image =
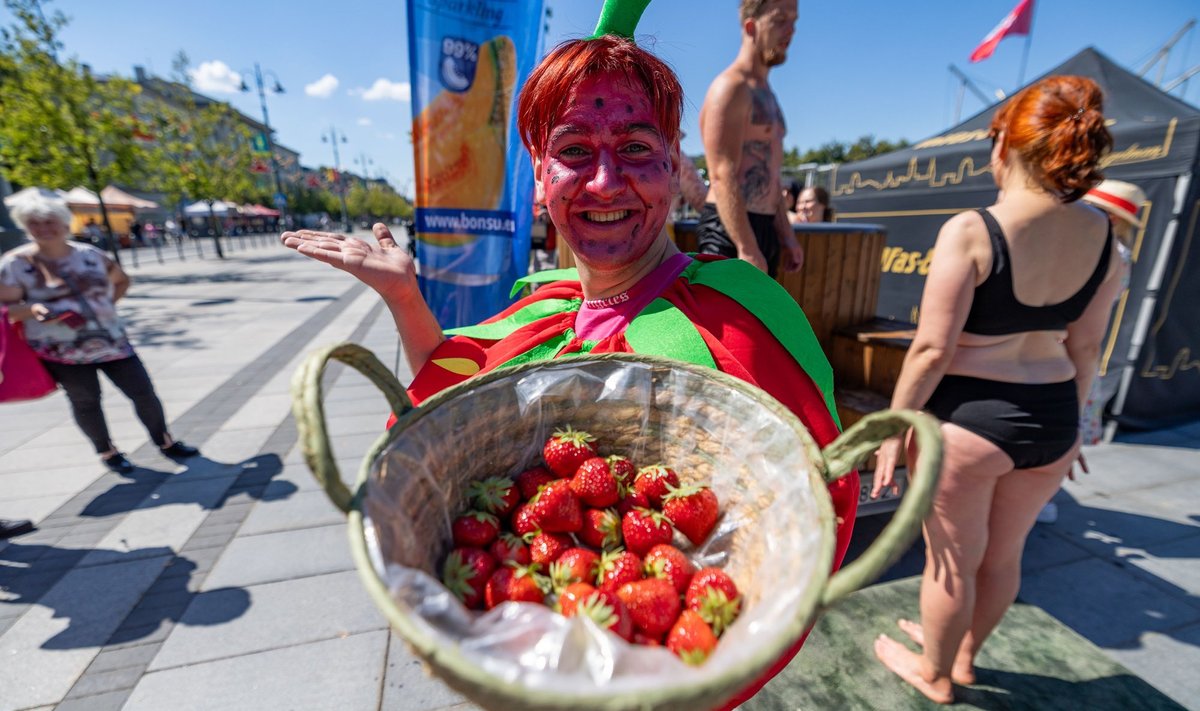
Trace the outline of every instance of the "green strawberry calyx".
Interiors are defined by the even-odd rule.
[[[573,429],[569,424],[564,429],[556,430],[552,436],[561,443],[570,443],[576,446],[582,446],[587,443],[593,442],[597,439],[588,432]]]

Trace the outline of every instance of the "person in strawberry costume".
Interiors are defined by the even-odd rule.
[[[681,253],[663,229],[680,183],[680,130],[682,90],[673,70],[630,38],[647,0],[608,1],[594,37],[561,43],[537,65],[520,93],[517,110],[519,132],[532,157],[538,202],[545,203],[559,236],[575,253],[579,269],[544,271],[520,280],[514,288],[541,287],[481,324],[443,332],[418,290],[414,262],[382,223],[374,225],[375,244],[329,233],[305,231],[283,233],[282,244],[348,272],[376,290],[390,308],[414,377],[408,392],[416,405],[438,392],[496,368],[580,353],[626,352],[658,355],[718,369],[764,389],[794,412],[823,447],[839,435],[831,369],[802,310],[781,286],[752,265],[739,260]],[[854,472],[829,486],[838,523],[834,569],[839,567],[848,546],[858,501],[859,476]],[[746,701],[787,664],[804,643],[803,638],[760,678],[732,700],[727,709]]]

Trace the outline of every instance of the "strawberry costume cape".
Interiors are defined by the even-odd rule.
[[[538,283],[543,286],[481,324],[446,331],[449,338],[437,347],[410,385],[409,394],[416,405],[442,390],[493,369],[572,354],[618,352],[659,355],[721,370],[763,389],[794,412],[822,448],[840,434],[834,401],[832,369],[800,307],[778,283],[745,261],[705,255],[691,255],[692,261],[630,320],[624,330],[594,341],[580,338],[573,329],[585,298],[575,269],[543,271],[519,280],[513,291]],[[839,568],[850,539],[859,496],[859,477],[855,471],[828,486],[837,520],[834,569]],[[726,708],[745,702],[786,665],[805,642],[803,636],[764,676],[737,696]]]

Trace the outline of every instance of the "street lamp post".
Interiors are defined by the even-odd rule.
[[[341,143],[346,143],[347,140],[343,132],[340,136],[335,126],[331,126],[330,131],[328,135],[322,134],[322,142],[329,142],[333,147],[335,175],[337,184],[336,186],[340,200],[343,223],[347,231],[352,231],[345,196],[345,184],[341,174],[340,161],[338,146],[339,138]]]
[[[357,158],[353,159],[355,163],[360,166],[363,172],[363,186],[365,188],[370,180],[370,167],[373,166],[373,160],[369,158],[363,153],[360,152]]]
[[[264,122],[264,138],[272,171],[275,190],[274,205],[280,212],[281,222],[286,222],[286,197],[283,191],[278,162],[275,154],[273,140],[265,94],[265,90],[262,71],[259,64],[255,61],[254,68],[254,75],[261,106]],[[277,94],[281,94],[285,92],[277,76],[272,73],[268,72],[274,83],[272,91]],[[240,89],[244,92],[249,91],[249,87],[243,78]]]

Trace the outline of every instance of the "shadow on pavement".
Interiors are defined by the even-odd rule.
[[[41,644],[41,648],[57,650],[95,647],[140,639],[154,633],[164,621],[178,622],[193,600],[202,597],[210,603],[203,607],[216,612],[206,619],[189,618],[188,624],[220,624],[241,616],[250,607],[250,592],[236,587],[193,593],[192,574],[198,565],[167,547],[146,548],[123,551],[107,549],[74,549],[14,542],[0,552],[0,589],[5,593],[0,605],[37,605],[53,609],[53,618],[67,620],[67,627]],[[98,565],[74,568],[86,555],[100,553]]]
[[[1153,631],[1194,647],[1195,642],[1183,633],[1199,617],[1200,597],[1134,562],[1200,560],[1200,515],[1189,515],[1192,524],[1082,504],[1064,490],[1055,497],[1059,512],[1055,524],[1036,524],[1027,541],[1023,561],[1024,575],[1019,599],[1040,608],[1099,647],[1111,649],[1140,648],[1142,635]],[[880,583],[923,574],[925,545],[920,537],[880,578]],[[845,562],[849,562],[861,555],[890,519],[890,514],[858,519]]]
[[[200,456],[186,460],[186,468],[178,474],[140,467],[124,477],[130,480],[116,485],[99,495],[85,506],[80,515],[86,517],[105,517],[140,509],[177,504],[195,504],[210,510],[220,509],[230,497],[244,494],[256,500],[276,501],[290,496],[299,489],[291,482],[281,482],[266,493],[267,484],[283,469],[282,461],[276,453],[261,454],[237,464],[222,463]],[[212,487],[206,487],[200,482],[236,476],[235,481],[217,496]],[[160,487],[167,483],[180,484],[158,491]]]
[[[956,686],[954,691],[956,704],[992,711],[1011,711],[1017,709],[1044,711],[1073,711],[1108,708],[1184,711],[1184,708],[1147,682],[1131,674],[1121,674],[1083,681],[1064,680],[1044,675],[1014,672],[977,667],[977,685],[970,687]]]

